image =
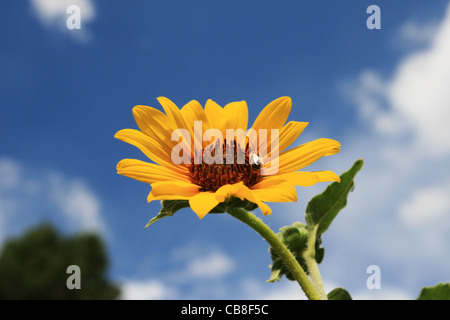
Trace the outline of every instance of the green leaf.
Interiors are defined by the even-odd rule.
[[[327,296],[328,300],[352,300],[352,298],[350,294],[343,288],[339,287],[331,291]]]
[[[188,207],[189,207],[189,201],[187,200],[162,200],[161,203],[161,209],[158,215],[153,218],[149,221],[145,227],[149,226],[155,222],[167,216],[171,216],[175,213],[181,209]]]
[[[283,274],[281,272],[281,268],[273,268],[273,265],[268,266],[271,268],[271,274],[269,280],[267,280],[267,282],[271,282],[280,281]]]
[[[359,159],[354,164],[351,169],[341,175],[341,183],[335,182],[329,185],[323,193],[318,195],[311,199],[307,206],[305,218],[308,226],[311,230],[317,228],[317,235],[320,235],[326,231],[340,210],[346,206],[347,202],[347,197],[350,191],[352,191],[354,187],[354,182],[353,180],[358,171],[363,167],[363,160]]]
[[[303,253],[306,251],[308,238],[308,227],[304,224],[299,222],[295,222],[290,226],[282,227],[277,235],[280,239],[287,247],[291,252],[307,274],[308,271]],[[295,281],[294,277],[278,255],[271,246],[269,249],[273,263],[270,267],[271,269],[271,275],[268,282],[280,281],[282,276],[285,275],[290,281]],[[320,239],[316,244],[317,248],[315,249],[321,251],[322,255],[316,255],[323,259],[323,253],[318,247],[320,244]]]
[[[318,264],[320,264],[322,261],[324,257],[325,249],[321,247],[320,247],[322,242],[321,237],[321,235],[320,235],[316,237],[315,250],[315,259]]]
[[[314,197],[308,204],[305,217],[307,225],[296,221],[290,226],[282,227],[277,235],[293,254],[296,259],[307,274],[310,274],[306,263],[321,263],[324,257],[325,250],[321,245],[322,241],[321,234],[326,231],[333,220],[336,216],[346,205],[348,193],[354,188],[354,184],[353,180],[356,174],[361,168],[363,164],[363,160],[357,160],[354,164],[351,169],[341,175],[341,183],[336,182],[329,185],[323,193]],[[295,280],[293,276],[273,249],[270,246],[269,250],[273,263],[270,267],[271,271],[269,282],[279,281],[284,274],[290,280]]]
[[[450,283],[440,283],[433,287],[426,287],[422,288],[422,289],[419,296],[416,300],[450,300]]]

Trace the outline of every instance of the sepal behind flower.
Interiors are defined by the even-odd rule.
[[[155,222],[167,216],[172,216],[178,211],[184,208],[190,207],[189,200],[161,200],[161,208],[159,213],[149,221],[145,227],[149,226]],[[209,212],[214,214],[225,213],[228,208],[235,207],[243,208],[248,211],[255,210],[258,206],[258,205],[245,199],[243,200],[233,196],[228,198],[223,202],[220,203]]]

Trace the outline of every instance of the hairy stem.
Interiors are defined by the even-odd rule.
[[[291,252],[272,230],[260,219],[251,213],[242,208],[228,208],[227,212],[234,217],[248,225],[263,237],[272,247],[274,249],[295,278],[307,296],[311,300],[321,300],[323,299],[314,286]]]
[[[308,233],[308,238],[307,249],[303,256],[311,278],[314,285],[321,297],[321,299],[326,300],[327,296],[325,292],[320,272],[315,259],[315,247],[317,231],[318,227],[316,227]]]

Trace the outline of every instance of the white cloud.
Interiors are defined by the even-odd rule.
[[[352,295],[353,300],[412,300],[416,299],[419,294],[418,292],[416,296],[413,296],[407,292],[403,290],[395,288],[389,287],[385,288],[383,287],[380,289],[375,289],[371,290],[367,289],[359,291]]]
[[[362,72],[358,82],[358,88],[353,91],[346,89],[358,105],[361,117],[365,120],[379,133],[390,135],[403,133],[411,136],[414,147],[419,148],[424,155],[433,157],[450,154],[450,127],[448,123],[450,116],[450,91],[448,87],[450,80],[450,28],[450,5],[449,5],[444,19],[438,27],[432,28],[428,31],[427,37],[431,37],[430,44],[427,48],[406,55],[397,66],[390,80],[384,80],[375,71],[369,70]],[[406,23],[403,28],[411,33],[420,27],[412,27],[413,23]],[[430,30],[435,31],[432,35]]]
[[[6,237],[15,235],[26,228],[43,221],[49,221],[59,225],[67,231],[95,231],[105,234],[106,228],[101,213],[101,205],[100,201],[93,191],[81,179],[69,177],[61,173],[40,168],[31,167],[11,158],[0,158],[0,174],[2,178],[0,184],[0,242]]]
[[[6,190],[13,189],[17,187],[19,183],[20,168],[17,163],[13,160],[8,158],[0,158],[0,189]]]
[[[429,45],[433,37],[436,33],[438,27],[438,23],[436,21],[432,21],[425,24],[421,23],[413,22],[408,22],[402,25],[397,36],[397,42],[400,38],[400,44],[407,47],[416,46],[424,46]]]
[[[89,189],[84,182],[78,179],[65,179],[62,175],[53,173],[49,178],[49,196],[60,212],[64,214],[72,224],[76,225],[83,230],[102,230],[104,225],[104,224],[101,218],[100,203],[96,197]]]
[[[450,152],[450,91],[448,87],[450,78],[450,3],[444,18],[435,28],[428,45],[406,53],[393,68],[391,76],[383,76],[375,70],[363,70],[353,84],[347,83],[344,90],[357,106],[362,126],[353,128],[342,140],[342,152],[333,159],[324,159],[325,162],[346,170],[354,160],[361,157],[365,159],[365,166],[356,178],[356,189],[351,195],[347,206],[323,237],[324,245],[327,249],[321,268],[322,274],[341,280],[345,288],[356,290],[355,297],[375,299],[415,299],[423,285],[434,282],[445,281],[450,267],[450,260],[444,258],[446,247],[450,240],[450,203],[448,195],[450,191],[450,168],[447,163]],[[381,265],[383,274],[382,290],[373,292],[359,291],[367,277],[364,269],[371,264]],[[346,267],[339,267],[344,262]]]
[[[159,277],[139,279],[124,279],[121,286],[122,290],[122,299],[128,300],[149,299],[178,299],[181,297],[189,299],[219,299],[229,297],[230,293],[230,284],[224,280],[225,276],[229,274],[234,268],[234,263],[231,258],[219,250],[207,249],[203,246],[198,246],[193,243],[177,247],[168,255],[172,257],[168,260],[174,264],[165,271],[157,273]],[[187,288],[187,292],[181,293]]]
[[[349,97],[357,104],[359,114],[362,120],[368,122],[375,131],[384,135],[397,135],[403,132],[408,128],[405,121],[399,117],[400,116],[386,107],[387,101],[387,92],[389,88],[389,84],[385,81],[374,70],[365,70],[360,75],[356,82],[357,83],[345,84],[342,88]]]
[[[121,299],[126,300],[153,300],[170,299],[174,299],[177,295],[176,290],[168,286],[162,282],[158,280],[152,279],[142,281],[126,281],[122,284],[121,289]]]
[[[92,0],[30,0],[32,5],[33,11],[42,23],[47,27],[68,33],[75,37],[77,39],[85,42],[91,40],[92,36],[86,28],[86,24],[88,24],[95,19],[96,13],[94,5]],[[67,13],[67,8],[72,5],[77,5],[80,9],[81,30],[77,30],[67,29],[67,20],[73,12]]]
[[[219,278],[224,276],[233,270],[234,264],[231,258],[221,252],[212,252],[206,256],[198,257],[190,261],[187,267],[187,275],[191,277],[198,278]]]
[[[400,204],[398,211],[401,219],[407,224],[413,226],[420,226],[432,224],[441,224],[446,216],[450,215],[450,187],[448,186],[435,185],[430,187],[424,187],[413,191],[412,195],[403,203]]]
[[[232,272],[235,267],[235,263],[232,258],[222,251],[214,246],[204,244],[194,241],[185,244],[174,249],[171,253],[171,261],[176,264],[182,265],[182,271],[178,271],[170,277],[173,281],[177,279],[183,282],[191,279],[195,279],[197,280],[201,278],[211,280],[222,278]]]
[[[267,300],[308,300],[304,292],[296,281],[291,281],[283,277],[280,282],[269,283],[256,281],[255,279],[246,278],[240,281],[240,289],[245,295],[244,299]],[[332,282],[324,280],[323,282],[325,291],[327,294],[339,286]]]
[[[50,23],[58,22],[63,21],[65,22],[68,16],[66,9],[71,5],[76,5],[80,7],[83,20],[87,22],[91,21],[95,16],[95,9],[91,0],[30,0],[39,17],[43,22]]]
[[[254,292],[251,295],[252,299],[273,300],[306,300],[307,298],[305,294],[302,290],[297,282],[289,281],[284,278],[281,282],[277,283],[269,283],[273,288],[266,288],[266,290],[261,290],[261,287],[255,286]]]

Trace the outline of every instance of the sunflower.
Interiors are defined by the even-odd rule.
[[[290,121],[286,123],[292,104],[290,97],[281,97],[268,104],[260,113],[249,130],[248,127],[248,108],[245,101],[232,102],[222,107],[210,99],[203,108],[199,102],[192,100],[180,109],[171,101],[163,96],[157,99],[163,108],[165,113],[151,107],[138,105],[133,108],[133,115],[140,130],[124,129],[117,132],[115,138],[131,144],[140,149],[153,163],[132,159],[123,159],[117,165],[117,173],[150,184],[151,190],[148,196],[148,202],[156,200],[187,200],[191,208],[201,219],[214,209],[232,199],[238,199],[258,206],[264,215],[272,214],[267,202],[286,202],[297,201],[296,186],[308,187],[319,182],[340,181],[339,177],[332,171],[299,171],[322,157],[337,153],[340,149],[340,143],[336,140],[324,138],[305,143],[289,150],[286,150],[298,137],[309,123]],[[196,131],[200,125],[201,133],[206,133],[210,129],[216,130],[215,139],[207,139]],[[230,139],[227,134],[229,129],[246,133],[244,139],[237,139],[237,134]],[[247,134],[253,132],[258,143],[256,148]],[[181,149],[184,161],[174,161],[174,155],[179,156]],[[200,156],[206,153],[214,158],[213,162]]]

